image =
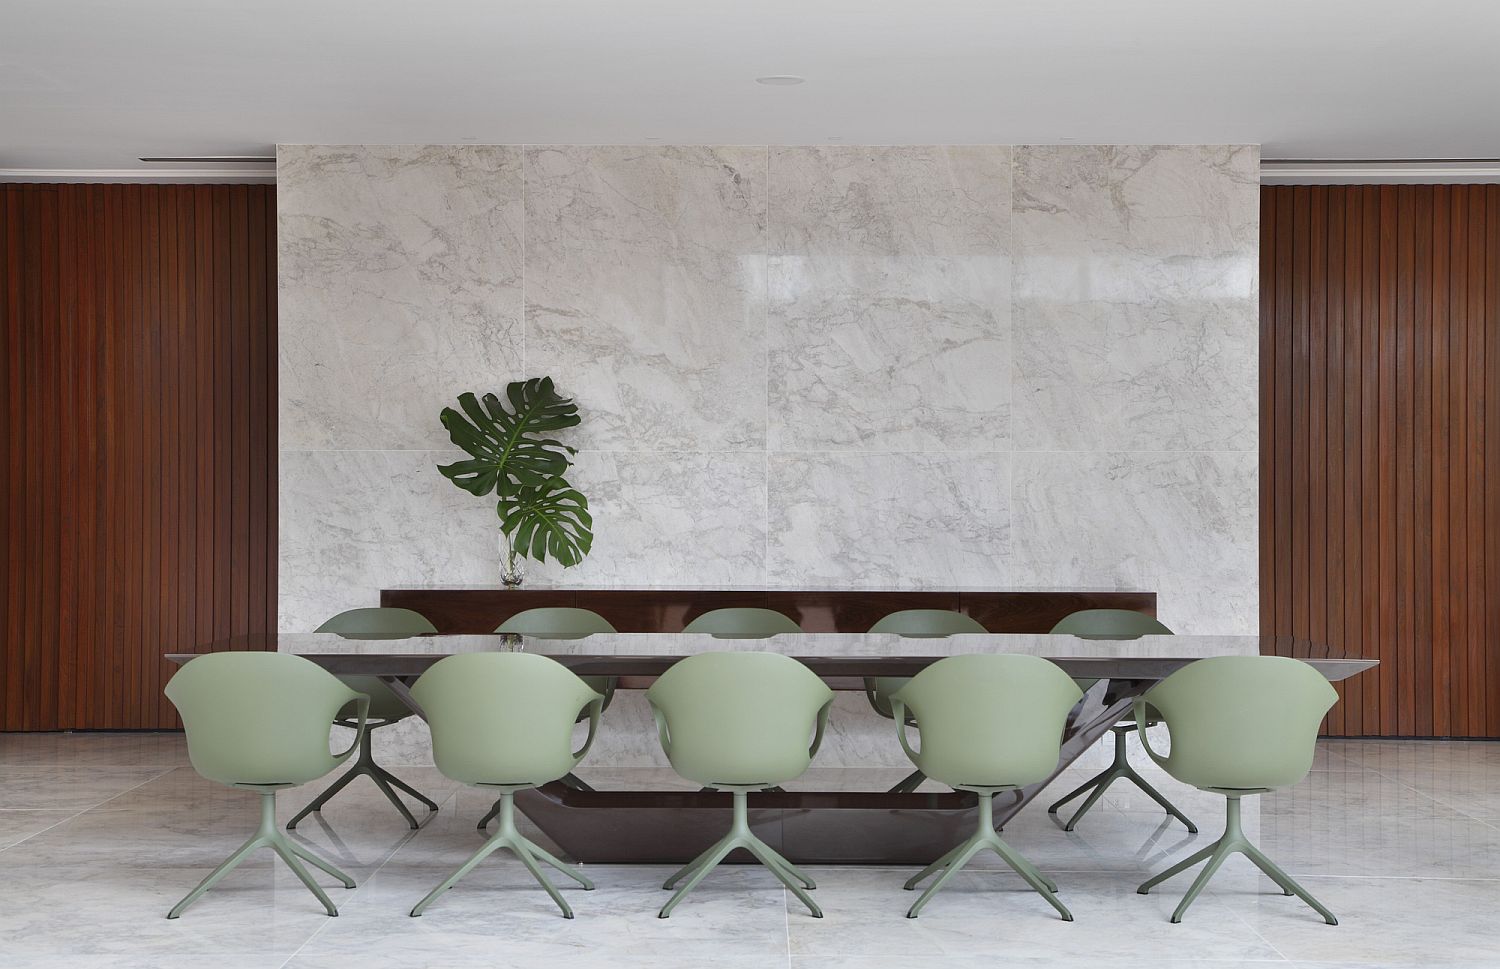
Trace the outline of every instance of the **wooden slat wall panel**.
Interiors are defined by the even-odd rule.
[[[1500,185],[1386,186],[1276,186],[1262,190],[1262,321],[1261,631],[1305,638],[1346,654],[1378,657],[1381,667],[1339,686],[1342,698],[1325,727],[1334,735],[1500,737],[1500,196]]]
[[[178,725],[161,689],[171,671],[162,653],[219,636],[275,629],[276,455],[274,187],[264,186],[86,185],[0,185],[0,349],[0,439],[6,456],[0,477],[0,678],[0,730],[169,728]]]

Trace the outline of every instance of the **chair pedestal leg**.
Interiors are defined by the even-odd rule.
[[[1224,835],[1213,844],[1142,883],[1136,891],[1140,894],[1148,894],[1151,888],[1207,859],[1207,863],[1198,875],[1174,911],[1170,922],[1179,923],[1187,909],[1201,893],[1213,875],[1228,857],[1235,853],[1244,854],[1282,889],[1285,895],[1296,895],[1321,915],[1327,924],[1337,925],[1337,919],[1326,907],[1277,866],[1257,847],[1247,839],[1242,830],[1240,796],[1228,796],[1226,800],[1226,823]]]
[[[292,831],[309,814],[321,811],[325,804],[359,776],[368,776],[397,809],[414,830],[420,825],[411,812],[396,794],[393,788],[402,790],[425,805],[430,813],[438,811],[439,805],[376,763],[373,758],[372,731],[367,730],[363,736],[354,765],[341,777],[288,822],[286,828]]]
[[[905,883],[905,889],[912,890],[925,878],[937,871],[943,872],[923,893],[911,907],[907,914],[907,918],[917,918],[922,908],[947,882],[967,865],[977,854],[986,849],[993,851],[1032,887],[1048,901],[1065,921],[1074,921],[1071,913],[1056,896],[1057,886],[1031,863],[1000,838],[993,826],[992,794],[980,792],[978,828],[974,836],[953,849]]]
[[[1182,823],[1190,833],[1198,833],[1197,826],[1138,773],[1128,762],[1126,739],[1129,731],[1112,727],[1115,744],[1114,760],[1111,766],[1087,781],[1054,803],[1046,810],[1055,815],[1063,805],[1083,794],[1089,793],[1088,797],[1079,809],[1064,826],[1065,831],[1073,831],[1079,820],[1091,809],[1114,781],[1123,779],[1133,784],[1156,802],[1170,815]]]
[[[261,818],[257,832],[172,908],[166,917],[174,920],[226,875],[237,867],[257,848],[267,847],[280,857],[324,906],[328,916],[338,916],[337,909],[323,890],[312,878],[301,862],[307,861],[340,881],[347,890],[355,887],[354,880],[335,866],[288,838],[277,826],[275,818],[275,797],[273,791],[261,791]]]
[[[667,919],[680,901],[736,848],[745,848],[807,907],[813,917],[822,918],[822,911],[806,891],[816,887],[812,879],[751,832],[748,822],[748,808],[747,791],[733,791],[733,818],[731,832],[665,881],[662,889],[669,890],[681,880],[687,878],[659,912],[659,918]]]
[[[574,868],[564,863],[522,835],[515,826],[514,791],[503,792],[490,815],[499,817],[499,827],[495,835],[487,841],[465,862],[414,906],[410,913],[412,917],[419,917],[431,903],[452,887],[489,855],[502,848],[510,850],[527,869],[560,909],[565,918],[572,919],[574,915],[568,903],[546,877],[537,862],[544,862],[579,883],[584,890],[593,890],[595,886],[590,879]]]

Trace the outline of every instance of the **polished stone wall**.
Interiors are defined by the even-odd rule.
[[[337,609],[374,603],[382,585],[495,582],[497,553],[492,506],[449,485],[434,468],[454,457],[436,415],[461,390],[493,391],[520,377],[551,374],[583,411],[575,482],[589,495],[598,528],[594,554],[577,569],[534,568],[537,581],[565,584],[678,583],[1147,587],[1159,591],[1162,618],[1182,632],[1226,633],[1256,630],[1256,544],[1258,151],[1252,147],[860,147],[282,146],[278,153],[280,276],[280,612],[282,629],[307,630]]]

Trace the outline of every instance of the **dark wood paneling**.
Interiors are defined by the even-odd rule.
[[[5,361],[0,367],[0,426],[6,458],[0,481],[0,544],[1,730],[175,727],[177,723],[160,690],[171,670],[162,654],[217,637],[275,629],[275,189],[267,186],[81,185],[0,185],[0,303]]]
[[[1500,474],[1493,468],[1500,442],[1500,186],[1385,186],[1272,186],[1262,190],[1261,317],[1261,527],[1262,633],[1327,643],[1338,653],[1379,658],[1380,667],[1339,687],[1343,700],[1330,715],[1326,730],[1339,735],[1500,737]]]
[[[1061,618],[1080,609],[1103,608],[1131,609],[1155,616],[1156,593],[1127,591],[976,591],[788,590],[619,589],[611,590],[417,588],[382,590],[380,605],[409,608],[423,614],[443,633],[488,633],[509,617],[528,608],[581,606],[600,614],[621,632],[677,632],[697,616],[716,608],[758,607],[775,609],[794,619],[807,632],[863,632],[888,613],[904,609],[933,608],[953,609],[970,615],[992,632],[1047,633]]]

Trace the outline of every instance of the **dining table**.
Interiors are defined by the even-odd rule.
[[[191,650],[166,654],[168,660],[181,665],[202,654],[227,650],[272,650],[300,655],[338,676],[377,676],[419,717],[424,714],[409,688],[424,671],[448,655],[485,651],[521,651],[550,657],[580,676],[608,678],[615,690],[643,690],[680,658],[706,651],[771,651],[798,659],[836,691],[865,691],[873,677],[909,677],[946,656],[977,653],[1026,654],[1048,658],[1083,686],[1083,696],[1066,719],[1057,766],[1046,779],[994,798],[994,824],[1000,829],[1118,722],[1130,716],[1134,702],[1154,684],[1195,660],[1219,656],[1271,654],[1301,658],[1334,683],[1377,666],[1375,659],[1346,655],[1330,646],[1288,636],[1222,635],[1168,635],[1109,640],[1045,634],[962,634],[937,638],[868,633],[801,633],[746,640],[685,633],[612,633],[573,639],[552,639],[504,634],[442,634],[395,638],[311,633],[270,633],[239,636],[194,645]],[[749,821],[756,834],[795,863],[908,865],[928,863],[972,832],[978,800],[969,792],[858,790],[844,786],[834,790],[770,790],[753,795]],[[729,793],[617,784],[607,788],[561,781],[517,793],[516,807],[564,852],[578,861],[597,863],[682,863],[721,837],[732,805]],[[607,711],[600,731],[612,729]],[[587,759],[578,772],[587,778]]]

